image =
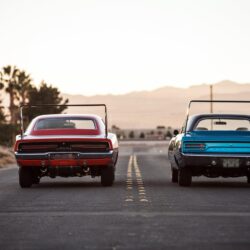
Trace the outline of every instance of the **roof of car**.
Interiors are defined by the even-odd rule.
[[[88,118],[101,119],[101,117],[97,115],[91,114],[49,114],[45,115],[41,115],[36,117],[35,119],[53,118],[68,117],[77,117],[86,118],[84,117]]]
[[[105,129],[104,123],[101,117],[97,115],[91,114],[49,114],[47,115],[42,115],[35,117],[29,125],[25,132],[27,135],[31,134],[33,130],[36,123],[37,122],[40,120],[44,119],[59,118],[81,118],[92,119],[96,121],[97,121],[98,125],[99,130],[100,128],[101,133],[104,133]]]
[[[189,116],[187,128],[187,132],[188,131],[192,130],[193,124],[197,122],[199,120],[203,118],[228,118],[226,119],[232,118],[237,119],[242,118],[250,120],[250,115],[242,114],[224,114],[212,113],[208,113],[206,114],[197,114]]]
[[[250,115],[242,114],[227,114],[223,113],[225,114],[213,113],[208,113],[204,114],[199,114],[191,115],[190,118],[206,117],[210,118],[211,117],[231,117],[238,118],[242,117],[246,118],[250,118]]]

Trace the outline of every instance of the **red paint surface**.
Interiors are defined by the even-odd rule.
[[[42,130],[33,130],[31,133],[31,135],[36,136],[56,135],[99,135],[100,133],[100,131],[96,129],[97,130],[91,129],[46,129]]]

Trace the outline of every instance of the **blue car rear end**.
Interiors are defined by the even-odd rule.
[[[231,177],[246,176],[250,170],[250,132],[246,131],[192,131],[183,136],[182,140],[181,153],[183,158],[181,167],[189,167],[193,176],[204,175],[208,177],[216,177],[220,176],[227,177]]]
[[[246,176],[249,184],[250,182],[250,115],[232,114],[199,114],[191,116],[187,115],[186,121],[180,133],[170,140],[168,154],[171,165],[172,175],[172,182],[177,182],[182,186],[190,186],[192,182],[192,176],[199,176],[203,175],[209,177],[235,177]],[[197,103],[201,101],[193,101]],[[220,102],[227,102],[225,101],[217,101]]]

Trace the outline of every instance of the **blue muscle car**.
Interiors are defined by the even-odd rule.
[[[199,176],[203,175],[207,177],[234,177],[247,176],[247,182],[250,183],[250,115],[230,114],[198,114],[200,115],[187,116],[185,124],[179,134],[178,134],[170,140],[168,155],[171,164],[172,176],[172,182],[178,182],[180,186],[190,186],[192,182],[192,176]],[[231,102],[249,103],[249,101],[213,101],[216,102]],[[201,101],[195,100],[190,102],[189,107],[190,108],[192,102],[212,102],[210,101]]]

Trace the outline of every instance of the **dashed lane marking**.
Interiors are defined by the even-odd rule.
[[[139,168],[139,165],[138,164],[136,155],[134,155],[133,160],[133,164],[135,172],[137,183],[137,187],[139,195],[139,198],[140,202],[148,202],[147,195],[146,197],[146,192],[144,186],[144,184],[142,178],[141,172]]]
[[[136,181],[136,191],[137,189],[136,196],[138,198],[140,202],[149,202],[147,197],[145,188],[140,169],[138,164],[136,155],[131,155],[129,159],[127,173],[127,177],[126,184],[127,182],[126,190],[127,188],[127,193],[125,201],[128,202],[132,202],[135,200],[133,190],[134,187],[135,189],[135,184],[134,184]],[[134,182],[133,183],[133,178],[135,178]]]
[[[126,202],[132,202],[134,201],[133,192],[132,194],[133,187],[132,170],[133,160],[133,156],[131,155],[129,159],[127,173],[127,188],[126,186],[127,191]]]

